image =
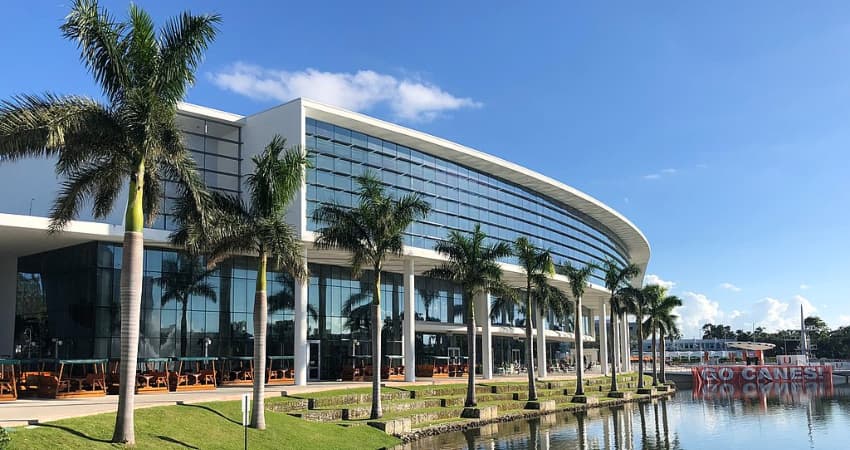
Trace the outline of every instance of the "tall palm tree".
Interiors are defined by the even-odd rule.
[[[607,258],[604,262],[601,268],[604,272],[605,286],[610,293],[610,318],[611,322],[610,331],[610,340],[612,348],[611,355],[614,354],[613,349],[617,344],[614,331],[615,323],[615,319],[623,310],[622,297],[617,297],[618,290],[628,286],[628,281],[640,273],[640,268],[634,264],[630,264],[623,266],[611,258]],[[616,372],[616,363],[612,357],[611,372],[611,385],[610,392],[614,393],[618,391]],[[628,358],[629,354],[624,356]]]
[[[435,247],[436,251],[446,256],[449,260],[439,266],[425,272],[425,276],[452,281],[460,286],[467,311],[468,377],[467,396],[465,402],[465,407],[473,407],[477,405],[474,383],[476,358],[476,332],[474,299],[477,295],[490,292],[499,294],[501,297],[508,298],[512,295],[504,285],[501,279],[502,272],[497,260],[507,257],[512,254],[510,246],[503,242],[486,244],[487,237],[481,229],[480,224],[476,224],[471,234],[467,235],[451,230],[446,240],[439,242]],[[486,316],[483,320],[489,320]]]
[[[582,300],[585,290],[589,283],[589,279],[596,266],[592,264],[587,264],[580,268],[574,267],[569,261],[556,267],[556,271],[568,278],[572,295],[575,303],[575,310],[577,314],[581,312],[582,304]],[[575,396],[584,396],[583,381],[583,374],[584,370],[583,361],[583,349],[584,351],[582,329],[580,320],[574,320],[574,334],[577,348],[576,365],[577,382]]]
[[[546,277],[554,275],[555,269],[550,251],[539,249],[525,237],[521,236],[516,239],[513,245],[513,252],[517,259],[519,264],[526,276],[526,284],[524,292],[526,317],[525,329],[526,339],[526,359],[528,382],[528,402],[537,401],[537,393],[534,375],[534,367],[532,329],[532,317],[536,316],[533,300],[536,295],[535,290],[539,287],[546,287]],[[537,323],[538,339],[544,339],[542,323]]]
[[[203,194],[193,160],[180,141],[181,134],[175,123],[178,101],[182,100],[209,43],[214,39],[219,15],[193,15],[186,12],[168,21],[165,26],[157,30],[149,14],[131,3],[126,21],[117,21],[98,5],[97,0],[76,0],[61,29],[63,36],[77,44],[84,64],[90,71],[103,92],[104,102],[83,96],[63,96],[51,94],[17,96],[0,103],[0,161],[13,161],[28,157],[57,157],[56,172],[65,180],[50,212],[50,231],[59,232],[76,216],[85,203],[91,202],[94,217],[105,218],[111,212],[123,187],[129,187],[124,224],[123,259],[121,277],[121,350],[119,402],[113,441],[131,444],[135,442],[133,413],[143,274],[143,226],[158,214],[165,179],[179,182],[181,192],[198,204]]]
[[[672,313],[673,309],[682,305],[682,301],[678,297],[667,295],[667,289],[661,286],[653,285],[649,285],[643,289],[647,298],[647,302],[646,318],[643,324],[645,331],[651,333],[652,337],[653,369],[653,386],[658,386],[659,376],[658,378],[656,350],[658,333],[664,333],[675,330],[675,321],[678,317]],[[663,346],[663,334],[661,336]]]
[[[207,269],[197,256],[181,252],[176,260],[170,259],[163,262],[162,275],[154,280],[158,284],[164,289],[161,299],[162,307],[172,300],[180,303],[182,312],[181,319],[180,356],[187,356],[188,341],[187,310],[190,297],[194,295],[209,299],[215,302],[217,298],[217,292],[207,280],[212,270]]]
[[[336,204],[321,205],[314,213],[313,219],[321,228],[317,230],[316,247],[320,249],[339,248],[351,253],[352,273],[360,275],[364,265],[371,266],[373,279],[371,324],[372,332],[372,363],[373,369],[371,418],[376,419],[382,416],[380,393],[381,359],[381,274],[385,260],[392,255],[401,256],[403,249],[403,232],[415,221],[426,217],[431,206],[416,194],[409,194],[396,199],[384,191],[384,187],[374,174],[367,172],[356,178],[359,188],[359,204],[350,209]]]
[[[668,296],[663,300],[665,313],[659,318],[658,325],[658,329],[661,347],[660,356],[660,381],[662,385],[666,384],[665,366],[666,362],[665,354],[666,346],[666,337],[672,335],[678,334],[679,330],[676,323],[678,316],[672,313],[672,309],[682,305],[682,301],[676,296]]]
[[[299,147],[286,148],[286,140],[276,134],[263,151],[253,157],[254,172],[248,175],[246,181],[249,198],[247,205],[239,196],[214,192],[207,208],[209,220],[205,222],[198,220],[182,202],[178,202],[179,228],[172,234],[172,242],[194,251],[205,251],[208,255],[208,266],[213,266],[224,259],[235,254],[254,253],[258,254],[258,262],[254,306],[254,356],[253,401],[251,427],[265,430],[264,401],[268,304],[267,289],[268,260],[297,280],[303,279],[307,273],[301,242],[295,231],[284,219],[284,214],[302,183],[305,168],[308,164],[306,156]]]
[[[636,317],[638,346],[638,371],[639,377],[637,386],[639,390],[644,388],[644,356],[643,346],[644,336],[644,328],[642,324],[644,320],[645,312],[648,307],[647,300],[651,295],[651,290],[657,288],[657,285],[648,285],[641,289],[631,287],[621,288],[618,294],[622,299],[626,311]]]

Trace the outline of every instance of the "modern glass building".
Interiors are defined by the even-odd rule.
[[[649,256],[649,242],[631,222],[599,201],[564,184],[499,158],[417,131],[303,98],[247,117],[189,104],[180,105],[180,127],[209,189],[241,195],[244,176],[252,171],[250,157],[260,151],[276,133],[309,150],[312,166],[286,218],[304,243],[311,276],[299,283],[281,272],[269,275],[268,354],[294,356],[297,384],[314,379],[337,379],[354,360],[370,352],[368,307],[372,273],[353,278],[345,252],[313,248],[316,226],[310,218],[317,206],[332,202],[352,206],[357,200],[354,177],[368,171],[378,176],[391,194],[418,193],[432,205],[432,213],[406,230],[404,256],[388,262],[383,278],[383,352],[411,367],[433,357],[466,354],[465,306],[458,286],[422,275],[444,259],[432,249],[451,230],[468,231],[478,222],[491,239],[508,242],[525,235],[537,246],[551,249],[557,262],[598,263],[610,257],[622,264],[633,262],[645,270]],[[46,235],[47,219],[39,213],[0,203],[0,355],[83,357],[117,358],[119,333],[118,284],[121,267],[121,214],[101,222],[81,218],[59,235]],[[251,355],[254,330],[252,308],[256,261],[248,255],[233,258],[208,271],[203,260],[193,260],[167,244],[168,230],[175,226],[168,211],[177,187],[166,179],[165,211],[145,233],[145,264],[140,356]],[[535,330],[535,356],[542,371],[554,361],[572,356],[577,338],[600,350],[585,354],[607,360],[606,344],[594,325],[607,323],[606,294],[600,272],[595,274],[581,309],[564,321],[546,314],[528,318],[517,307],[493,307],[497,302],[488,295],[477,300],[479,373],[486,379],[525,362],[525,321],[530,319]],[[521,286],[525,277],[511,258],[502,261],[506,280]],[[628,349],[618,347],[614,360],[627,367]],[[33,182],[58,184],[51,174],[34,174]],[[567,279],[557,275],[552,283],[568,292]],[[628,334],[627,322],[620,317],[615,325],[619,333]],[[582,320],[585,336],[574,336],[573,325]],[[0,187],[4,187],[2,174],[15,166],[0,165]]]

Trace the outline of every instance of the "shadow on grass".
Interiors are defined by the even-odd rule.
[[[100,439],[93,437],[74,429],[65,426],[57,425],[49,423],[39,423],[37,427],[52,428],[64,431],[79,437],[85,439],[95,442],[106,443],[111,443],[111,440],[107,439]]]
[[[182,446],[189,449],[198,449],[200,448],[194,446],[170,437],[158,435],[157,438],[164,441]]]
[[[202,409],[208,411],[217,415],[220,417],[225,419],[230,422],[240,426],[243,424],[239,421],[238,421],[226,416],[221,412],[207,406],[199,404],[184,404],[180,406],[189,407]]]

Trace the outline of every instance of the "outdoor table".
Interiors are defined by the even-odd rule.
[[[430,356],[431,362],[417,365],[416,370],[416,376],[419,377],[446,378],[449,376],[450,357],[446,356]]]
[[[403,363],[404,355],[385,355],[387,363],[382,370],[382,378],[392,381],[404,381],[404,367]]]
[[[352,362],[351,367],[345,366],[344,365],[342,375],[341,377],[343,381],[371,381],[372,371],[372,365],[370,364],[372,357],[371,355],[351,355]]]
[[[170,362],[170,358],[139,358],[136,383],[136,392],[140,394],[149,393],[161,393],[169,391]]]
[[[17,383],[18,397],[25,396],[33,396],[38,394],[39,388],[41,381],[41,377],[47,375],[53,375],[55,366],[55,360],[49,359],[29,358],[20,360]]]
[[[215,362],[220,358],[214,357],[178,357],[171,360],[177,364],[177,368],[174,372],[170,373],[170,387],[172,391],[201,390],[216,390],[216,369]]]
[[[20,360],[14,359],[0,359],[0,401],[13,401],[17,399],[17,385],[16,372],[15,368],[20,366]]]
[[[58,360],[46,360],[45,365],[52,363],[56,369],[53,373],[43,372],[38,387],[39,397],[50,398],[64,398],[98,396],[106,396],[106,386],[105,371],[106,359],[60,359]]]
[[[267,356],[268,361],[266,377],[267,378],[266,382],[269,384],[289,384],[294,383],[294,372],[293,368],[294,356]]]
[[[253,379],[254,365],[252,356],[233,356],[229,357],[223,357],[221,367],[219,374],[221,378],[220,385],[248,385],[253,384]]]

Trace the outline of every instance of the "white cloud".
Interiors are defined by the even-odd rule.
[[[644,280],[644,284],[647,285],[652,284],[659,285],[668,289],[672,289],[675,285],[675,282],[661,279],[660,277],[654,274],[647,274]]]
[[[708,166],[708,165],[704,163],[698,163],[697,165],[696,163],[696,168],[704,169],[709,167]]]
[[[791,301],[784,301],[770,297],[766,297],[756,302],[753,308],[753,317],[761,318],[761,320],[756,320],[756,325],[763,327],[769,332],[773,332],[784,329],[798,329],[800,325],[799,311],[802,306],[804,316],[808,316],[814,314],[817,310],[811,302],[806,298],[797,294]]]
[[[665,168],[658,172],[645,175],[642,178],[646,180],[655,180],[659,179],[663,176],[674,175],[679,171],[674,168]]]
[[[702,337],[702,326],[707,323],[723,323],[726,318],[726,314],[721,310],[719,302],[709,299],[706,295],[692,292],[686,292],[681,295],[683,305],[674,311],[679,317],[679,324],[683,337]]]
[[[731,283],[725,282],[720,284],[720,287],[724,289],[729,290],[733,292],[740,292],[742,289],[738,287]]]
[[[384,104],[400,119],[410,121],[429,121],[446,112],[466,108],[480,108],[482,104],[469,98],[454,96],[435,85],[417,79],[396,77],[369,70],[361,70],[354,73],[340,72],[325,72],[310,68],[298,71],[289,71],[269,69],[254,65],[238,62],[221,71],[210,74],[211,81],[219,87],[257,100],[273,100],[283,102],[299,97],[304,97],[357,111],[364,111]]]
[[[799,286],[799,289],[804,290],[806,290],[810,288],[811,286],[807,284],[804,283]]]
[[[846,326],[850,326],[850,315],[840,315],[837,321],[837,326],[840,327]]]

